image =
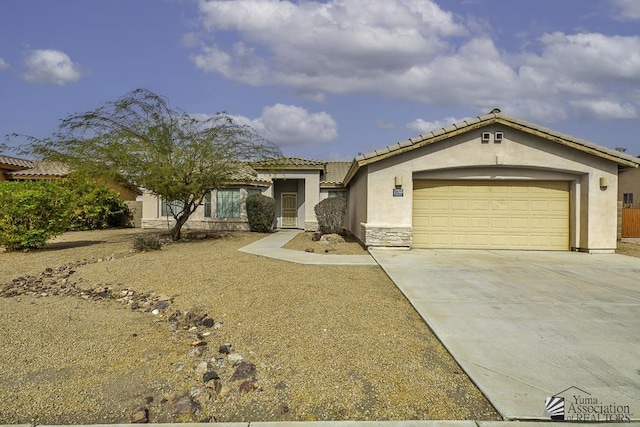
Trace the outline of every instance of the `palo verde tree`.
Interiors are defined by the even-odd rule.
[[[149,190],[168,203],[175,222],[170,231],[173,240],[180,239],[182,227],[210,191],[233,179],[243,168],[246,162],[281,156],[278,147],[264,140],[250,127],[238,124],[226,113],[200,118],[170,107],[166,99],[146,89],[137,89],[92,111],[71,115],[62,121],[54,134],[44,139],[28,137],[33,155],[48,160],[66,163],[72,170],[112,180],[122,180]]]

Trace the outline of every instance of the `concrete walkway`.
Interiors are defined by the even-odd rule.
[[[281,248],[302,231],[298,230],[279,230],[259,240],[239,249],[239,251],[256,255],[302,264],[331,265],[365,265],[372,266],[377,264],[373,258],[369,255],[343,255],[327,254],[309,253],[302,251]]]
[[[609,415],[602,412],[602,405],[615,404],[617,409],[628,409],[630,419],[640,420],[640,259],[614,254],[598,255],[570,252],[432,250],[397,251],[371,248],[371,253],[443,343],[456,360],[492,403],[504,418],[518,420],[549,420],[543,414],[546,398],[558,395],[565,398],[565,415],[591,421],[606,421]],[[580,408],[593,412],[579,413]]]

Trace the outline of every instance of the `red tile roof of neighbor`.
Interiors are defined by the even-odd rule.
[[[6,173],[7,175],[17,178],[26,177],[42,177],[46,176],[51,177],[63,177],[68,175],[69,171],[68,167],[60,163],[54,162],[44,162],[35,161],[30,168]]]
[[[29,160],[12,157],[8,156],[0,155],[0,169],[2,165],[12,166],[11,170],[14,167],[22,168],[24,169],[33,167],[33,162]]]

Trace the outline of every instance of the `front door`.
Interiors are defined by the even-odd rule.
[[[289,227],[293,228],[297,227],[297,193],[282,193],[281,198],[281,202],[282,228]]]

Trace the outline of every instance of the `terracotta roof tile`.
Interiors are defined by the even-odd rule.
[[[341,184],[343,181],[352,163],[353,162],[326,162],[326,173],[324,178],[320,183],[331,184]]]
[[[6,174],[15,177],[37,177],[48,176],[63,177],[68,175],[69,171],[68,167],[62,164],[55,162],[43,162],[37,161],[33,163],[31,168],[17,171],[9,172]]]
[[[281,158],[271,159],[258,161],[253,163],[253,167],[258,169],[273,168],[278,168],[285,169],[288,167],[300,168],[309,167],[313,169],[323,168],[326,162],[322,161],[298,157],[283,157]]]
[[[6,164],[4,165],[14,166],[22,168],[29,168],[33,167],[33,162],[29,160],[23,159],[7,156],[0,155],[0,164]]]
[[[272,182],[267,180],[257,178],[257,173],[254,169],[247,165],[238,170],[231,178],[231,182],[241,182],[260,183],[269,184]]]

